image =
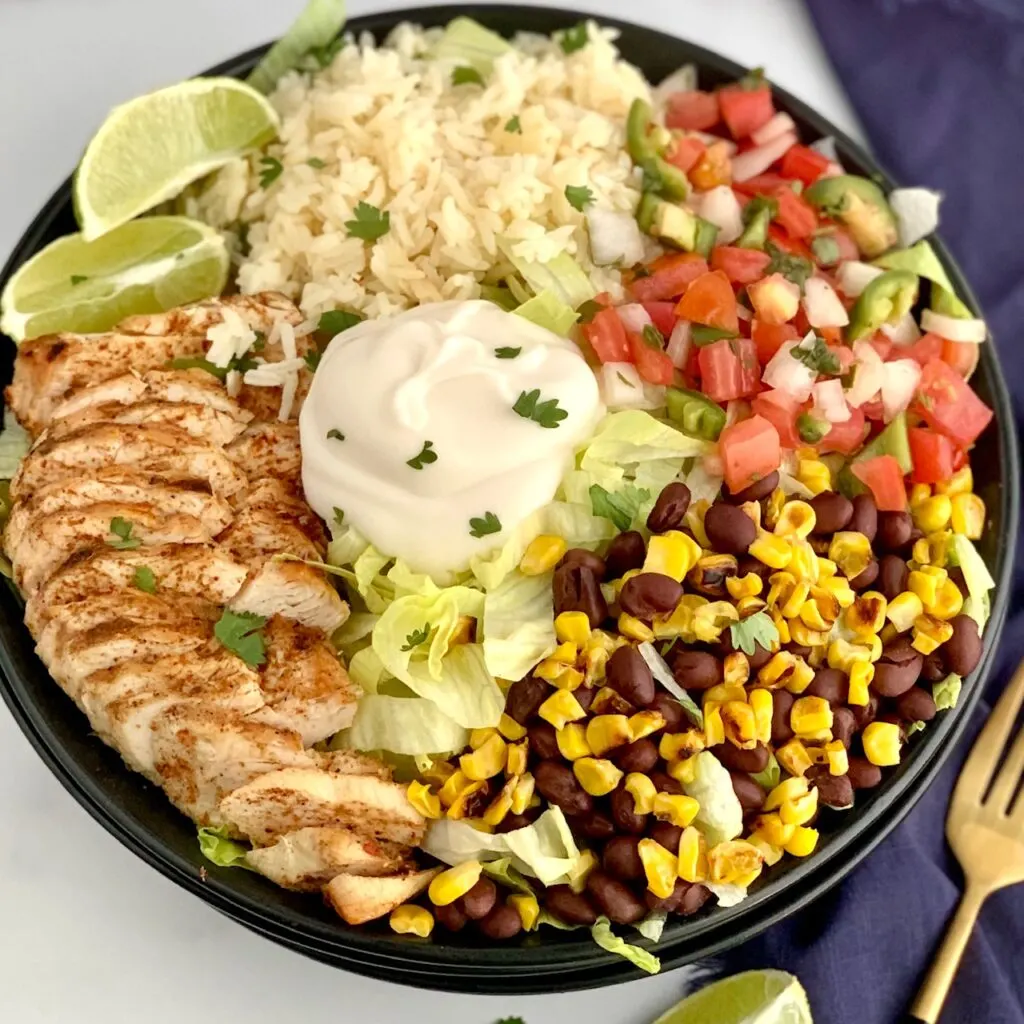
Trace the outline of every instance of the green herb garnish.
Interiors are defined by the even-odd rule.
[[[331,428],[326,435],[327,439],[334,439],[340,441],[345,441],[345,436],[338,428]]]
[[[507,121],[504,127],[504,132],[522,134],[522,129],[520,119],[518,115],[515,115]]]
[[[471,518],[469,521],[471,537],[479,538],[491,534],[499,533],[503,528],[497,516],[493,512],[487,511],[482,518]]]
[[[521,347],[500,347],[494,350],[495,357],[499,359],[515,359],[522,351]]]
[[[340,309],[326,311],[320,317],[317,328],[317,333],[328,336],[327,340],[353,327],[362,322],[364,318],[358,313]]]
[[[736,332],[731,331],[707,325],[693,324],[691,328],[691,340],[698,348],[723,339],[733,339],[737,337]]]
[[[354,211],[354,220],[344,222],[350,237],[355,237],[368,242],[376,241],[390,230],[390,214],[360,200]]]
[[[134,523],[120,516],[116,516],[111,520],[109,528],[112,538],[107,538],[107,544],[113,548],[121,550],[128,550],[140,547],[142,543],[141,539],[133,536]]]
[[[629,530],[641,507],[650,497],[650,492],[646,489],[638,489],[635,485],[627,484],[620,491],[610,492],[599,485],[595,484],[589,488],[593,514],[610,520],[621,531]]]
[[[797,429],[800,439],[808,444],[816,444],[828,434],[832,425],[827,421],[815,417],[809,413],[803,412],[797,418]]]
[[[451,77],[452,86],[457,86],[468,84],[484,85],[484,79],[478,70],[471,66],[463,66],[453,69]]]
[[[267,620],[262,616],[247,612],[234,612],[226,608],[214,628],[214,635],[223,646],[234,653],[252,668],[265,663],[265,641],[261,631]]]
[[[315,349],[311,349],[305,353],[303,357],[310,372],[315,373],[318,368],[322,358],[322,352]]]
[[[771,617],[764,611],[759,611],[730,626],[731,638],[734,649],[739,650],[749,656],[755,653],[757,644],[766,650],[770,650],[779,640],[779,632]]]
[[[590,188],[586,186],[577,186],[569,185],[564,188],[564,193],[567,200],[576,210],[582,212],[588,205],[592,204],[595,200],[594,194]]]
[[[841,367],[838,357],[827,345],[819,335],[815,334],[811,347],[804,347],[803,343],[796,345],[790,349],[790,354],[810,369],[817,373],[831,375],[838,375]]]
[[[335,506],[333,509],[333,521],[339,527],[344,525],[345,514],[343,510]]]
[[[738,81],[741,88],[747,91],[756,90],[765,84],[765,72],[763,67],[756,67],[749,72]]]
[[[659,352],[664,350],[665,344],[665,338],[658,328],[653,323],[644,325],[641,333],[641,337],[647,346]]]
[[[409,652],[426,643],[432,637],[435,630],[430,629],[426,624],[420,629],[414,631],[407,635],[406,642],[400,649],[403,652]]]
[[[559,38],[559,43],[564,53],[569,54],[573,53],[585,47],[589,41],[586,23],[581,22],[562,33]]]
[[[259,175],[259,183],[261,188],[266,189],[283,174],[283,164],[275,158],[267,156],[260,159],[260,166],[262,169]]]
[[[88,280],[88,278],[86,275],[82,275],[72,274],[70,277],[70,285],[75,286]]]
[[[765,248],[771,259],[765,271],[765,276],[776,272],[799,286],[802,291],[807,279],[814,273],[814,268],[810,261],[803,257],[785,252],[772,242],[767,242]]]
[[[140,590],[150,594],[156,594],[157,584],[155,575],[149,567],[145,566],[140,566],[135,569],[132,582],[134,586]]]
[[[433,449],[433,442],[428,440],[424,442],[422,449],[416,456],[409,460],[408,459],[406,464],[415,470],[422,470],[425,466],[436,462],[438,458],[437,454]]]
[[[512,410],[524,418],[529,419],[548,429],[557,428],[561,421],[567,418],[568,412],[558,406],[557,398],[540,402],[541,393],[539,389],[535,389],[529,392],[522,391]]]
[[[308,159],[306,162],[309,167],[316,169],[322,169],[326,167],[326,163],[320,158],[313,157]]]

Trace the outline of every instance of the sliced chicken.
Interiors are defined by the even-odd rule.
[[[242,790],[255,780],[278,771],[305,771],[313,761],[312,755],[304,750],[299,734],[240,717],[232,710],[188,704],[178,704],[160,713],[152,723],[154,771],[167,795],[177,807],[200,824],[219,825],[226,823],[219,805],[233,792]]]
[[[283,478],[298,483],[301,473],[301,455],[299,445],[298,425],[294,422],[287,423],[258,421],[245,429],[243,433],[227,447],[226,454],[236,462],[253,483],[268,478]]]
[[[233,524],[218,537],[218,542],[236,558],[253,566],[262,566],[272,555],[280,553],[293,555],[300,559],[316,561],[323,559],[324,550],[297,524],[283,519],[271,510],[262,508],[246,508],[239,512]]]
[[[298,480],[292,481],[279,478],[268,478],[253,483],[239,505],[238,512],[248,509],[259,509],[263,515],[270,513],[295,525],[321,549],[326,550],[327,538],[323,523],[304,501]]]
[[[409,802],[403,785],[366,775],[335,774],[320,769],[286,768],[262,775],[233,792],[221,802],[220,811],[225,820],[257,845],[264,845],[277,836],[307,827],[345,827],[365,836],[414,846],[423,836],[426,822]]]
[[[324,887],[324,894],[337,912],[349,925],[359,925],[380,917],[412,899],[427,888],[432,880],[442,869],[439,867],[421,871],[411,871],[391,876],[370,878],[363,875],[339,874]]]
[[[332,773],[358,775],[370,775],[388,781],[392,779],[392,771],[389,766],[377,758],[365,753],[344,749],[319,754],[318,766]]]
[[[286,296],[277,292],[263,292],[250,295],[236,294],[181,307],[163,313],[132,315],[119,324],[119,330],[127,334],[164,335],[195,334],[205,335],[209,328],[223,322],[223,311],[225,307],[232,309],[254,330],[268,333],[275,322],[282,319],[296,326],[302,322],[302,313]]]
[[[230,603],[233,610],[249,612],[269,618],[280,615],[330,635],[348,618],[348,606],[322,571],[300,562],[271,560],[255,571],[251,579]]]
[[[157,424],[124,425],[95,423],[58,438],[42,436],[21,464],[10,488],[12,500],[22,500],[40,488],[63,480],[77,478],[112,466],[129,467],[139,471],[170,479],[191,479],[207,481],[215,494],[229,498],[248,487],[244,474],[226,457],[221,449],[193,438],[178,428]]]
[[[342,873],[358,876],[379,876],[396,874],[406,865],[408,849],[400,845],[368,839],[345,828],[305,828],[280,837],[270,846],[250,850],[246,858],[250,866],[282,887],[300,891],[317,892],[332,879]]]

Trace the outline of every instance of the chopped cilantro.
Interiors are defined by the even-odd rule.
[[[724,339],[733,339],[737,337],[736,332],[701,324],[694,324],[691,328],[691,341],[695,346],[700,347],[711,344],[716,341]]]
[[[156,594],[157,584],[155,575],[149,567],[145,566],[138,566],[135,570],[132,581],[134,586],[138,589],[150,594]]]
[[[311,349],[305,353],[303,357],[310,372],[315,373],[319,366],[323,353],[315,349]]]
[[[141,546],[142,542],[139,538],[132,536],[134,527],[132,522],[117,515],[111,520],[109,528],[112,536],[107,538],[107,544],[113,548],[121,550],[135,549]]]
[[[456,68],[452,71],[451,80],[453,86],[468,84],[484,85],[484,79],[478,70],[471,66],[462,66]]]
[[[226,608],[214,627],[214,634],[223,646],[234,653],[252,668],[265,663],[265,642],[261,631],[267,620],[262,616],[247,612],[234,612]]]
[[[591,189],[586,186],[579,186],[567,185],[564,191],[565,196],[570,205],[581,212],[596,200]]]
[[[416,456],[406,462],[406,464],[415,470],[422,470],[425,466],[436,462],[438,458],[437,454],[433,449],[433,442],[428,440],[424,442],[422,449]]]
[[[491,534],[499,533],[503,528],[497,516],[493,512],[487,511],[482,518],[471,518],[469,521],[471,537],[479,538]]]
[[[338,428],[331,428],[326,435],[327,439],[334,439],[340,441],[345,441],[345,436]]]
[[[642,339],[647,346],[659,352],[664,350],[665,344],[665,338],[660,331],[653,323],[644,325],[641,333]]]
[[[344,222],[350,237],[355,237],[364,241],[373,242],[388,233],[390,225],[390,214],[360,200],[354,211],[354,219]]]
[[[589,43],[589,38],[586,24],[581,22],[565,31],[559,36],[559,43],[564,53],[569,54],[573,53],[585,47]]]
[[[264,156],[260,161],[261,170],[259,176],[259,183],[261,188],[266,189],[275,181],[279,178],[283,171],[283,165],[278,159],[268,156]]]
[[[322,169],[326,167],[326,163],[320,158],[313,157],[308,159],[306,162],[309,167],[316,169]]]
[[[72,274],[70,277],[70,282],[73,287],[88,280],[88,276],[82,275]]]
[[[323,336],[328,340],[362,322],[363,318],[360,314],[346,310],[340,309],[325,311],[320,317],[317,328],[317,333]]]
[[[810,261],[803,257],[785,252],[773,243],[768,241],[765,248],[771,259],[765,271],[765,276],[776,272],[799,286],[802,290],[807,280],[813,273],[814,268]]]
[[[808,444],[815,445],[829,433],[832,424],[816,417],[809,413],[803,412],[797,418],[797,430],[801,440]]]
[[[499,359],[515,359],[522,351],[521,347],[499,347],[494,350],[495,357]]]
[[[827,345],[819,335],[814,334],[812,345],[805,347],[804,341],[793,347],[790,351],[792,356],[809,368],[819,374],[838,375],[841,367],[838,357]]]
[[[756,644],[769,651],[779,640],[778,630],[770,616],[763,609],[730,626],[731,638],[734,649],[739,650],[749,656],[755,654]]]
[[[414,631],[407,635],[406,642],[401,648],[401,652],[409,652],[426,643],[432,637],[435,630],[430,629],[426,624],[420,629]]]
[[[340,527],[344,525],[345,512],[340,508],[335,506],[333,509],[333,522]]]
[[[522,129],[520,119],[518,115],[515,115],[507,121],[504,127],[505,132],[512,133],[522,134]]]
[[[548,429],[557,428],[562,420],[566,419],[568,415],[567,411],[559,407],[556,398],[540,402],[541,393],[538,388],[529,392],[522,391],[512,410],[524,418],[529,419]]]
[[[593,514],[610,520],[621,531],[629,530],[642,504],[650,498],[650,492],[646,489],[640,489],[629,483],[617,492],[610,492],[601,486],[594,483],[589,490]]]

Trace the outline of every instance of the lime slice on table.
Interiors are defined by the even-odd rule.
[[[161,311],[222,293],[229,269],[229,255],[221,234],[204,224],[181,216],[147,217],[125,224],[91,242],[76,234],[56,240],[22,266],[9,281],[0,298],[0,330],[17,341],[59,331],[90,332],[107,331],[128,315]]]
[[[763,970],[742,973],[717,982],[688,997],[658,1018],[655,1024],[813,1024],[810,1008],[803,988],[793,975],[778,970]]]
[[[250,86],[231,78],[197,78],[151,93],[115,108],[89,143],[74,178],[74,199],[76,212],[85,240],[92,240],[126,222],[154,206],[179,194],[187,185],[246,152],[258,148],[276,137],[280,124],[277,114],[266,98]]]

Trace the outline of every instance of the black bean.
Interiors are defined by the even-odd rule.
[[[577,563],[573,562],[567,564],[563,563],[555,571],[553,579],[553,594],[554,612],[556,616],[566,611],[581,611],[586,614],[592,628],[598,628],[608,616],[608,607],[601,590],[598,576],[591,569]]]
[[[574,692],[574,696],[583,711],[589,711],[597,692],[595,687],[583,685],[577,688]]]
[[[517,910],[508,904],[495,906],[488,915],[478,922],[478,927],[485,936],[494,940],[505,940],[515,937],[522,930],[522,921]]]
[[[851,705],[850,709],[855,719],[855,727],[857,731],[862,731],[869,724],[875,720],[877,716],[879,705],[879,698],[873,694],[870,694],[867,705]]]
[[[756,526],[750,517],[739,507],[725,502],[717,502],[706,511],[704,522],[704,529],[715,552],[734,555],[745,554],[749,546],[756,538]]]
[[[886,554],[881,559],[879,565],[879,588],[888,601],[894,600],[898,595],[906,591],[909,571],[906,561],[898,555],[892,554]]]
[[[880,767],[874,765],[865,758],[852,756],[849,759],[849,769],[847,775],[854,790],[870,789],[879,785],[882,780],[882,772]]]
[[[691,499],[691,492],[685,483],[676,481],[667,485],[660,493],[647,519],[647,527],[654,534],[678,529],[684,524],[686,515]]]
[[[534,821],[534,816],[528,812],[523,814],[507,814],[495,828],[495,833],[505,833],[529,826]]]
[[[642,835],[646,828],[646,815],[636,814],[633,796],[621,785],[611,794],[610,803],[612,817],[618,829],[627,834]]]
[[[744,814],[759,811],[763,806],[766,796],[765,792],[762,788],[749,774],[735,771],[730,772],[733,790],[741,805]]]
[[[845,809],[851,807],[854,802],[854,787],[848,775],[832,775],[828,767],[823,765],[813,767],[807,771],[808,781],[817,788],[820,802],[826,806],[837,809]]]
[[[528,752],[540,760],[555,759],[561,757],[557,742],[556,730],[549,723],[541,722],[528,727]]]
[[[753,654],[744,653],[752,670],[756,671],[769,661],[772,656],[772,652],[755,641]],[[726,653],[732,653],[740,649],[733,644],[731,629],[727,629],[722,632],[719,642],[721,649]],[[737,574],[741,576],[745,574],[741,571]]]
[[[795,656],[805,660],[809,657],[811,648],[808,646],[791,643],[786,646],[787,650]]]
[[[683,587],[681,583],[669,576],[659,573],[643,572],[628,579],[622,587],[618,599],[621,610],[639,619],[649,622],[657,615],[671,613],[683,595]]]
[[[709,652],[694,650],[684,650],[675,654],[672,664],[673,674],[677,682],[686,689],[705,690],[721,682],[723,678],[723,667],[719,659]]]
[[[644,737],[611,751],[609,755],[622,771],[629,773],[637,772],[643,774],[648,772],[658,763],[659,755],[657,747],[651,739]]]
[[[976,622],[967,615],[961,614],[952,619],[953,634],[941,649],[943,653],[943,658],[951,671],[962,677],[969,675],[978,665],[982,652],[982,644]]]
[[[654,771],[649,773],[649,777],[654,784],[657,791],[674,795],[679,795],[683,793],[682,785],[673,777],[662,771]]]
[[[747,750],[741,748],[728,741],[711,748],[711,751],[726,768],[732,771],[755,774],[765,769],[769,762],[770,754],[768,748],[764,745],[759,743],[754,748]]]
[[[884,646],[881,656],[883,660],[902,665],[920,656],[912,644],[912,639],[905,634],[896,637]]]
[[[839,670],[826,667],[817,670],[812,681],[805,691],[806,695],[819,697],[826,700],[835,707],[847,703],[849,688],[849,681],[847,675]]]
[[[786,690],[775,690],[773,695],[772,743],[777,747],[784,744],[794,737],[794,733],[790,725],[790,713],[796,698]]]
[[[649,831],[650,838],[669,851],[674,854],[678,853],[683,829],[669,822],[657,821]]]
[[[857,720],[853,711],[846,707],[833,709],[833,719],[832,730],[833,738],[840,741],[848,749],[853,737],[857,730]]]
[[[865,590],[874,585],[879,575],[880,570],[879,563],[876,559],[872,558],[865,569],[859,574],[850,580],[850,585],[853,590],[858,591]]]
[[[650,668],[638,650],[632,646],[618,648],[611,656],[606,667],[606,678],[608,685],[633,705],[646,708],[650,706],[656,695],[655,683]]]
[[[675,697],[663,690],[658,690],[650,706],[651,710],[657,710],[665,720],[665,732],[677,732],[683,730],[690,723],[682,706]]]
[[[461,907],[467,918],[474,920],[479,920],[487,916],[497,903],[498,895],[497,885],[489,878],[483,875],[474,885],[460,900]]]
[[[665,911],[670,913],[678,910],[687,891],[692,885],[681,879],[677,879],[672,892],[668,897],[662,898],[658,897],[648,889],[644,894],[644,898],[647,908],[652,911]]]
[[[690,884],[678,905],[677,912],[685,916],[693,915],[699,911],[711,896],[711,891],[705,886],[701,884]]]
[[[883,550],[894,552],[903,549],[910,539],[913,528],[913,523],[910,515],[907,511],[894,512],[880,512],[878,519],[878,541]]]
[[[508,715],[521,725],[526,725],[530,719],[534,716],[542,703],[551,694],[551,686],[543,680],[529,677],[514,682],[508,691],[505,710]]]
[[[623,883],[601,869],[594,869],[587,878],[586,889],[593,901],[613,923],[624,925],[637,921],[646,914],[646,905]]]
[[[816,521],[813,533],[817,535],[826,535],[845,530],[853,516],[853,503],[840,493],[831,491],[824,491],[811,499],[809,503],[815,512]]]
[[[581,786],[570,768],[560,761],[545,760],[538,763],[534,769],[534,777],[537,790],[550,802],[569,815],[587,815],[593,810],[593,799]]]
[[[937,712],[935,702],[930,692],[918,686],[915,686],[902,695],[896,702],[896,711],[900,718],[906,722],[929,722],[934,718]]]
[[[874,542],[878,529],[878,516],[877,507],[872,494],[861,494],[852,499],[853,513],[846,530],[863,534],[868,540]]]
[[[556,568],[569,565],[575,565],[587,568],[596,576],[599,581],[605,579],[607,571],[606,560],[594,552],[581,548],[571,548],[563,555]]]
[[[871,684],[871,688],[882,697],[897,697],[907,692],[916,682],[919,677],[923,660],[918,653],[915,658],[901,663],[896,663],[882,659],[875,664],[875,672]]]
[[[645,562],[646,554],[646,547],[643,536],[638,531],[627,531],[616,536],[611,542],[605,556],[607,579],[617,579],[623,576],[628,571],[641,568]]]
[[[942,647],[924,657],[921,674],[921,678],[928,682],[934,683],[942,680],[948,673],[943,656]]]
[[[587,838],[597,840],[609,839],[615,835],[616,829],[614,821],[605,811],[596,808],[590,814],[567,818],[574,835],[578,834]]]
[[[444,906],[432,906],[431,910],[435,919],[441,926],[450,931],[455,932],[461,931],[468,922],[468,918],[459,905],[459,900]]]
[[[740,504],[750,501],[757,501],[769,496],[779,484],[779,475],[777,471],[773,471],[735,494],[728,493],[728,500]]]
[[[544,906],[555,917],[568,924],[589,926],[593,924],[599,915],[588,897],[582,893],[574,893],[568,885],[548,886],[544,891]]]
[[[621,880],[635,880],[645,877],[645,871],[639,852],[639,837],[635,835],[615,836],[607,842],[602,853],[601,862],[605,872]]]

